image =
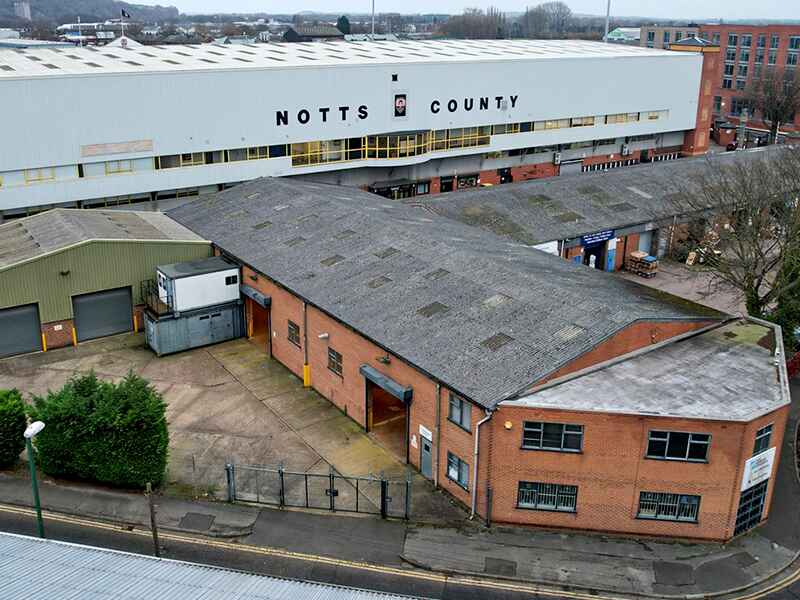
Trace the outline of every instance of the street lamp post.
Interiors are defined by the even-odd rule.
[[[37,524],[38,534],[40,538],[45,538],[44,529],[36,473],[35,458],[32,443],[32,439],[46,426],[42,421],[37,421],[30,424],[26,429],[24,433],[31,477],[33,497],[37,518]]]

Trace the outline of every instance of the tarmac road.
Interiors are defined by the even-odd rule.
[[[384,591],[437,600],[476,600],[480,599],[515,600],[607,600],[624,597],[581,591],[559,590],[514,582],[453,576],[402,567],[386,567],[242,544],[232,541],[191,536],[187,534],[159,531],[162,557],[216,566],[253,573],[328,583],[378,591]],[[52,539],[148,555],[153,554],[153,541],[150,531],[141,529],[131,530],[99,521],[45,512],[45,534]],[[774,581],[763,585],[762,590],[725,596],[723,600],[762,600],[800,600],[800,564],[795,564]],[[0,504],[0,531],[26,535],[36,535],[34,511]]]

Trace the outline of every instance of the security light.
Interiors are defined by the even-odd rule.
[[[42,421],[35,421],[29,425],[26,429],[24,433],[24,439],[31,439],[33,438],[44,429],[45,425]]]

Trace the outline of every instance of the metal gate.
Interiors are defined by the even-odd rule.
[[[74,322],[78,341],[83,341],[130,331],[133,329],[131,287],[126,287],[76,296],[72,298]]]
[[[372,514],[385,518],[389,517],[410,518],[411,480],[390,480],[383,477],[355,477],[341,475],[332,470],[328,474],[295,472],[276,467],[227,464],[226,469],[229,501],[245,501],[277,506]]]
[[[0,310],[0,353],[0,358],[29,352],[42,351],[42,343],[40,323],[37,304],[31,304]]]

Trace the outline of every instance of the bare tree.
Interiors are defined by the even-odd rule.
[[[548,25],[549,29],[552,33],[563,34],[569,29],[572,21],[572,10],[563,2],[557,1],[542,3],[541,7],[546,13],[548,17]]]
[[[800,147],[785,146],[757,158],[750,156],[724,164],[718,159],[710,159],[704,168],[677,186],[682,192],[676,196],[684,211],[688,206],[691,212],[708,215],[716,220],[715,231],[719,238],[719,254],[708,262],[716,279],[736,288],[743,296],[748,313],[756,317],[765,317],[786,298],[800,290],[800,277],[794,276],[800,255]]]
[[[443,31],[448,37],[468,39],[496,39],[506,37],[507,25],[505,15],[493,6],[484,11],[479,9],[465,9],[464,14],[451,17],[443,26]]]
[[[563,2],[557,0],[540,4],[532,8],[528,8],[522,18],[522,24],[523,34],[527,37],[563,37],[573,24],[572,10]]]
[[[800,109],[800,78],[796,74],[794,69],[779,70],[773,67],[768,67],[761,77],[754,77],[749,85],[745,94],[746,101],[752,111],[760,115],[762,119],[770,128],[770,143],[777,143],[778,132],[781,125],[791,121]]]

